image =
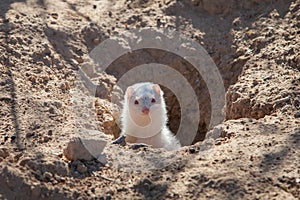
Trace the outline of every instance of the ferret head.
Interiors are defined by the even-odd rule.
[[[156,112],[157,111],[163,106],[162,103],[162,98],[163,92],[158,84],[146,83],[142,83],[140,84],[136,84],[133,86],[128,87],[126,91],[126,96],[129,109],[135,114],[142,116],[146,116]]]
[[[159,86],[159,85],[147,82],[145,83],[138,83],[131,86],[127,88],[125,96],[125,100],[124,107],[122,115],[123,129],[126,133],[126,134],[130,134],[136,137],[151,137],[156,134],[160,132],[163,127],[166,123],[167,119],[166,106],[163,97],[163,92]]]

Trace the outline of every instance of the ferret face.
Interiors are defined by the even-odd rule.
[[[152,84],[148,83],[137,87],[136,88],[130,87],[127,89],[126,93],[128,100],[129,108],[131,112],[132,110],[134,114],[137,114],[143,116],[147,116],[151,114],[151,113],[155,113],[157,110],[161,108],[162,92],[160,88],[157,84]]]
[[[147,96],[140,96],[133,99],[129,102],[132,104],[131,107],[132,108],[142,115],[148,115],[150,111],[150,109],[154,109],[155,106],[157,106],[157,102],[160,100],[154,97],[156,96],[151,95],[150,98],[147,94]]]

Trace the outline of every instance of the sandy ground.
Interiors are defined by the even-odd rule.
[[[300,1],[259,1],[237,1],[155,0],[86,1],[82,0],[2,0],[0,4],[0,141],[0,199],[7,199],[264,199],[300,199],[300,43]],[[136,149],[129,145],[124,146],[112,145],[106,149],[106,165],[96,160],[78,160],[71,162],[63,155],[63,151],[76,132],[75,114],[72,104],[72,96],[78,68],[84,61],[84,57],[96,46],[106,39],[116,35],[126,29],[148,27],[176,29],[180,34],[202,45],[213,59],[221,73],[226,91],[226,120],[208,132],[205,140],[172,152],[146,147]],[[100,123],[99,130],[117,137],[119,130],[114,119],[108,115],[115,112],[110,102],[109,88],[116,83],[114,71],[111,75],[102,75],[99,79],[103,87],[95,104]],[[176,129],[177,114],[176,110],[169,110],[171,128]],[[195,79],[194,73],[186,71],[191,80]],[[204,108],[208,106],[210,101],[203,101]],[[107,141],[112,141],[113,137],[107,136]],[[197,140],[203,140],[203,134]]]

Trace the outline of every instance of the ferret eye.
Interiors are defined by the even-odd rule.
[[[138,100],[135,100],[134,103],[136,105],[140,104],[139,103]]]
[[[151,100],[152,103],[155,103],[156,101],[153,97]]]

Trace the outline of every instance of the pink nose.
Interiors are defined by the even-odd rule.
[[[143,108],[142,111],[142,113],[147,114],[149,114],[149,109],[147,108]]]

